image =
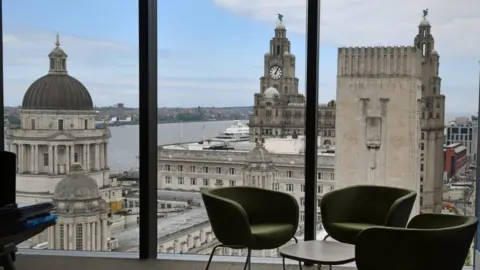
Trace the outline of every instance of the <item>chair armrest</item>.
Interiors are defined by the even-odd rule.
[[[445,214],[441,214],[425,213],[426,214],[421,214],[414,217],[410,220],[406,228],[413,229],[434,229],[451,228],[466,224],[475,223],[478,219],[472,216],[462,216]]]
[[[291,195],[287,193],[265,189],[259,188],[255,188],[249,187],[247,192],[249,193],[249,203],[241,202],[249,218],[249,220],[252,224],[271,223],[281,223],[292,224],[294,227],[294,232],[296,232],[299,221],[299,206],[297,200]]]
[[[416,193],[412,191],[412,192],[396,200],[392,205],[389,211],[385,224],[386,226],[393,227],[405,228],[407,224],[416,199]]]
[[[202,196],[207,212],[213,232],[218,240],[223,244],[228,245],[233,245],[248,246],[252,240],[252,236],[248,217],[245,211],[239,203],[232,200],[211,194],[202,193]]]

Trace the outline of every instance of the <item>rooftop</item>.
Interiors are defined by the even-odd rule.
[[[157,222],[157,227],[158,239],[165,237],[181,230],[187,229],[194,226],[202,223],[208,221],[208,217],[205,208],[199,207],[166,218],[158,219]],[[124,230],[115,234],[113,232],[111,237],[117,238],[119,245],[119,249],[116,251],[131,252],[139,252],[139,227]]]
[[[225,147],[218,147],[220,144],[214,141],[207,140],[200,142],[194,142],[163,145],[159,146],[159,149],[172,150],[205,151],[222,151],[246,153],[251,151],[256,147],[256,143],[244,141],[238,142],[228,142],[221,144]],[[266,138],[264,145],[267,151],[272,154],[303,154],[305,150],[305,136],[298,136],[298,138],[293,138],[289,136],[286,138]],[[334,151],[335,147],[321,144],[321,138],[319,135],[318,140],[318,155],[323,156],[334,156]]]

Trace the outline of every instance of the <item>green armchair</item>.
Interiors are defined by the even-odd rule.
[[[478,219],[474,217],[437,214],[421,214],[413,218],[405,228],[378,227],[366,229],[359,234],[355,248],[356,263],[358,270],[423,270],[428,269],[459,270],[463,268],[477,228]]]
[[[358,235],[361,231],[374,226],[405,227],[407,223],[413,207],[416,197],[416,192],[409,190],[392,187],[382,186],[359,185],[336,190],[325,194],[321,200],[320,207],[323,226],[328,235],[325,238],[331,237],[337,241],[350,244],[354,244]]]
[[[220,244],[214,247],[210,255],[206,268],[208,269],[216,249],[219,247],[227,247],[235,249],[247,249],[247,257],[244,269],[250,269],[250,264],[251,250],[275,249],[287,243],[293,238],[298,242],[294,236],[298,228],[299,216],[299,207],[295,198],[289,194],[260,188],[250,187],[227,187],[225,188],[219,188],[206,191],[202,191],[202,196],[209,219],[211,224],[212,230]]]

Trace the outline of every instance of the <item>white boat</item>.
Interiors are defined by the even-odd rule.
[[[199,143],[204,145],[203,146],[204,149],[227,149],[231,148],[234,144],[241,143],[245,143],[249,142],[249,127],[245,124],[239,121],[240,120],[235,120],[232,125],[221,133],[211,139],[204,140],[204,141]]]
[[[236,142],[249,141],[249,126],[243,123],[238,120],[235,120],[232,125],[223,132],[219,134],[209,141],[214,142]]]

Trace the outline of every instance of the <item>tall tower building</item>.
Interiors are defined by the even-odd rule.
[[[270,41],[269,46],[269,50],[264,57],[264,73],[260,80],[260,91],[254,95],[254,114],[249,118],[250,134],[250,141],[257,142],[262,139],[276,137],[284,137],[292,135],[304,135],[305,103],[305,96],[298,91],[299,80],[295,75],[296,59],[295,55],[291,53],[291,44],[287,37],[287,31],[285,25],[281,21],[276,24],[274,37]],[[318,114],[318,126],[322,144],[331,145],[335,145],[335,101],[331,101],[326,104],[320,104]]]
[[[276,137],[282,137],[288,135],[298,134],[303,134],[304,124],[304,111],[305,97],[298,92],[298,87],[299,79],[295,77],[295,71],[296,59],[295,55],[291,54],[291,44],[286,35],[287,31],[282,21],[276,24],[275,35],[270,41],[270,48],[264,57],[264,73],[260,80],[260,93],[256,93],[254,97],[254,114],[250,117],[249,121],[251,141],[257,141],[261,138]]]
[[[414,46],[421,50],[422,54],[422,101],[423,105],[420,118],[422,131],[420,144],[421,154],[420,166],[421,166],[420,178],[421,188],[421,194],[420,201],[422,212],[429,213],[440,213],[442,209],[443,183],[443,174],[444,170],[443,161],[443,154],[445,118],[445,96],[441,94],[441,79],[439,76],[439,55],[435,50],[435,42],[431,32],[431,26],[426,17],[428,11],[424,11],[424,18],[421,22],[418,28],[418,33],[414,40]]]
[[[420,155],[420,121],[421,99],[422,55],[420,50],[415,47],[370,47],[340,48],[338,54],[337,87],[336,142],[336,151],[335,170],[337,183],[340,188],[362,184],[390,186],[410,189],[418,192],[420,188],[420,167],[419,163]],[[419,214],[418,199],[412,214]]]

